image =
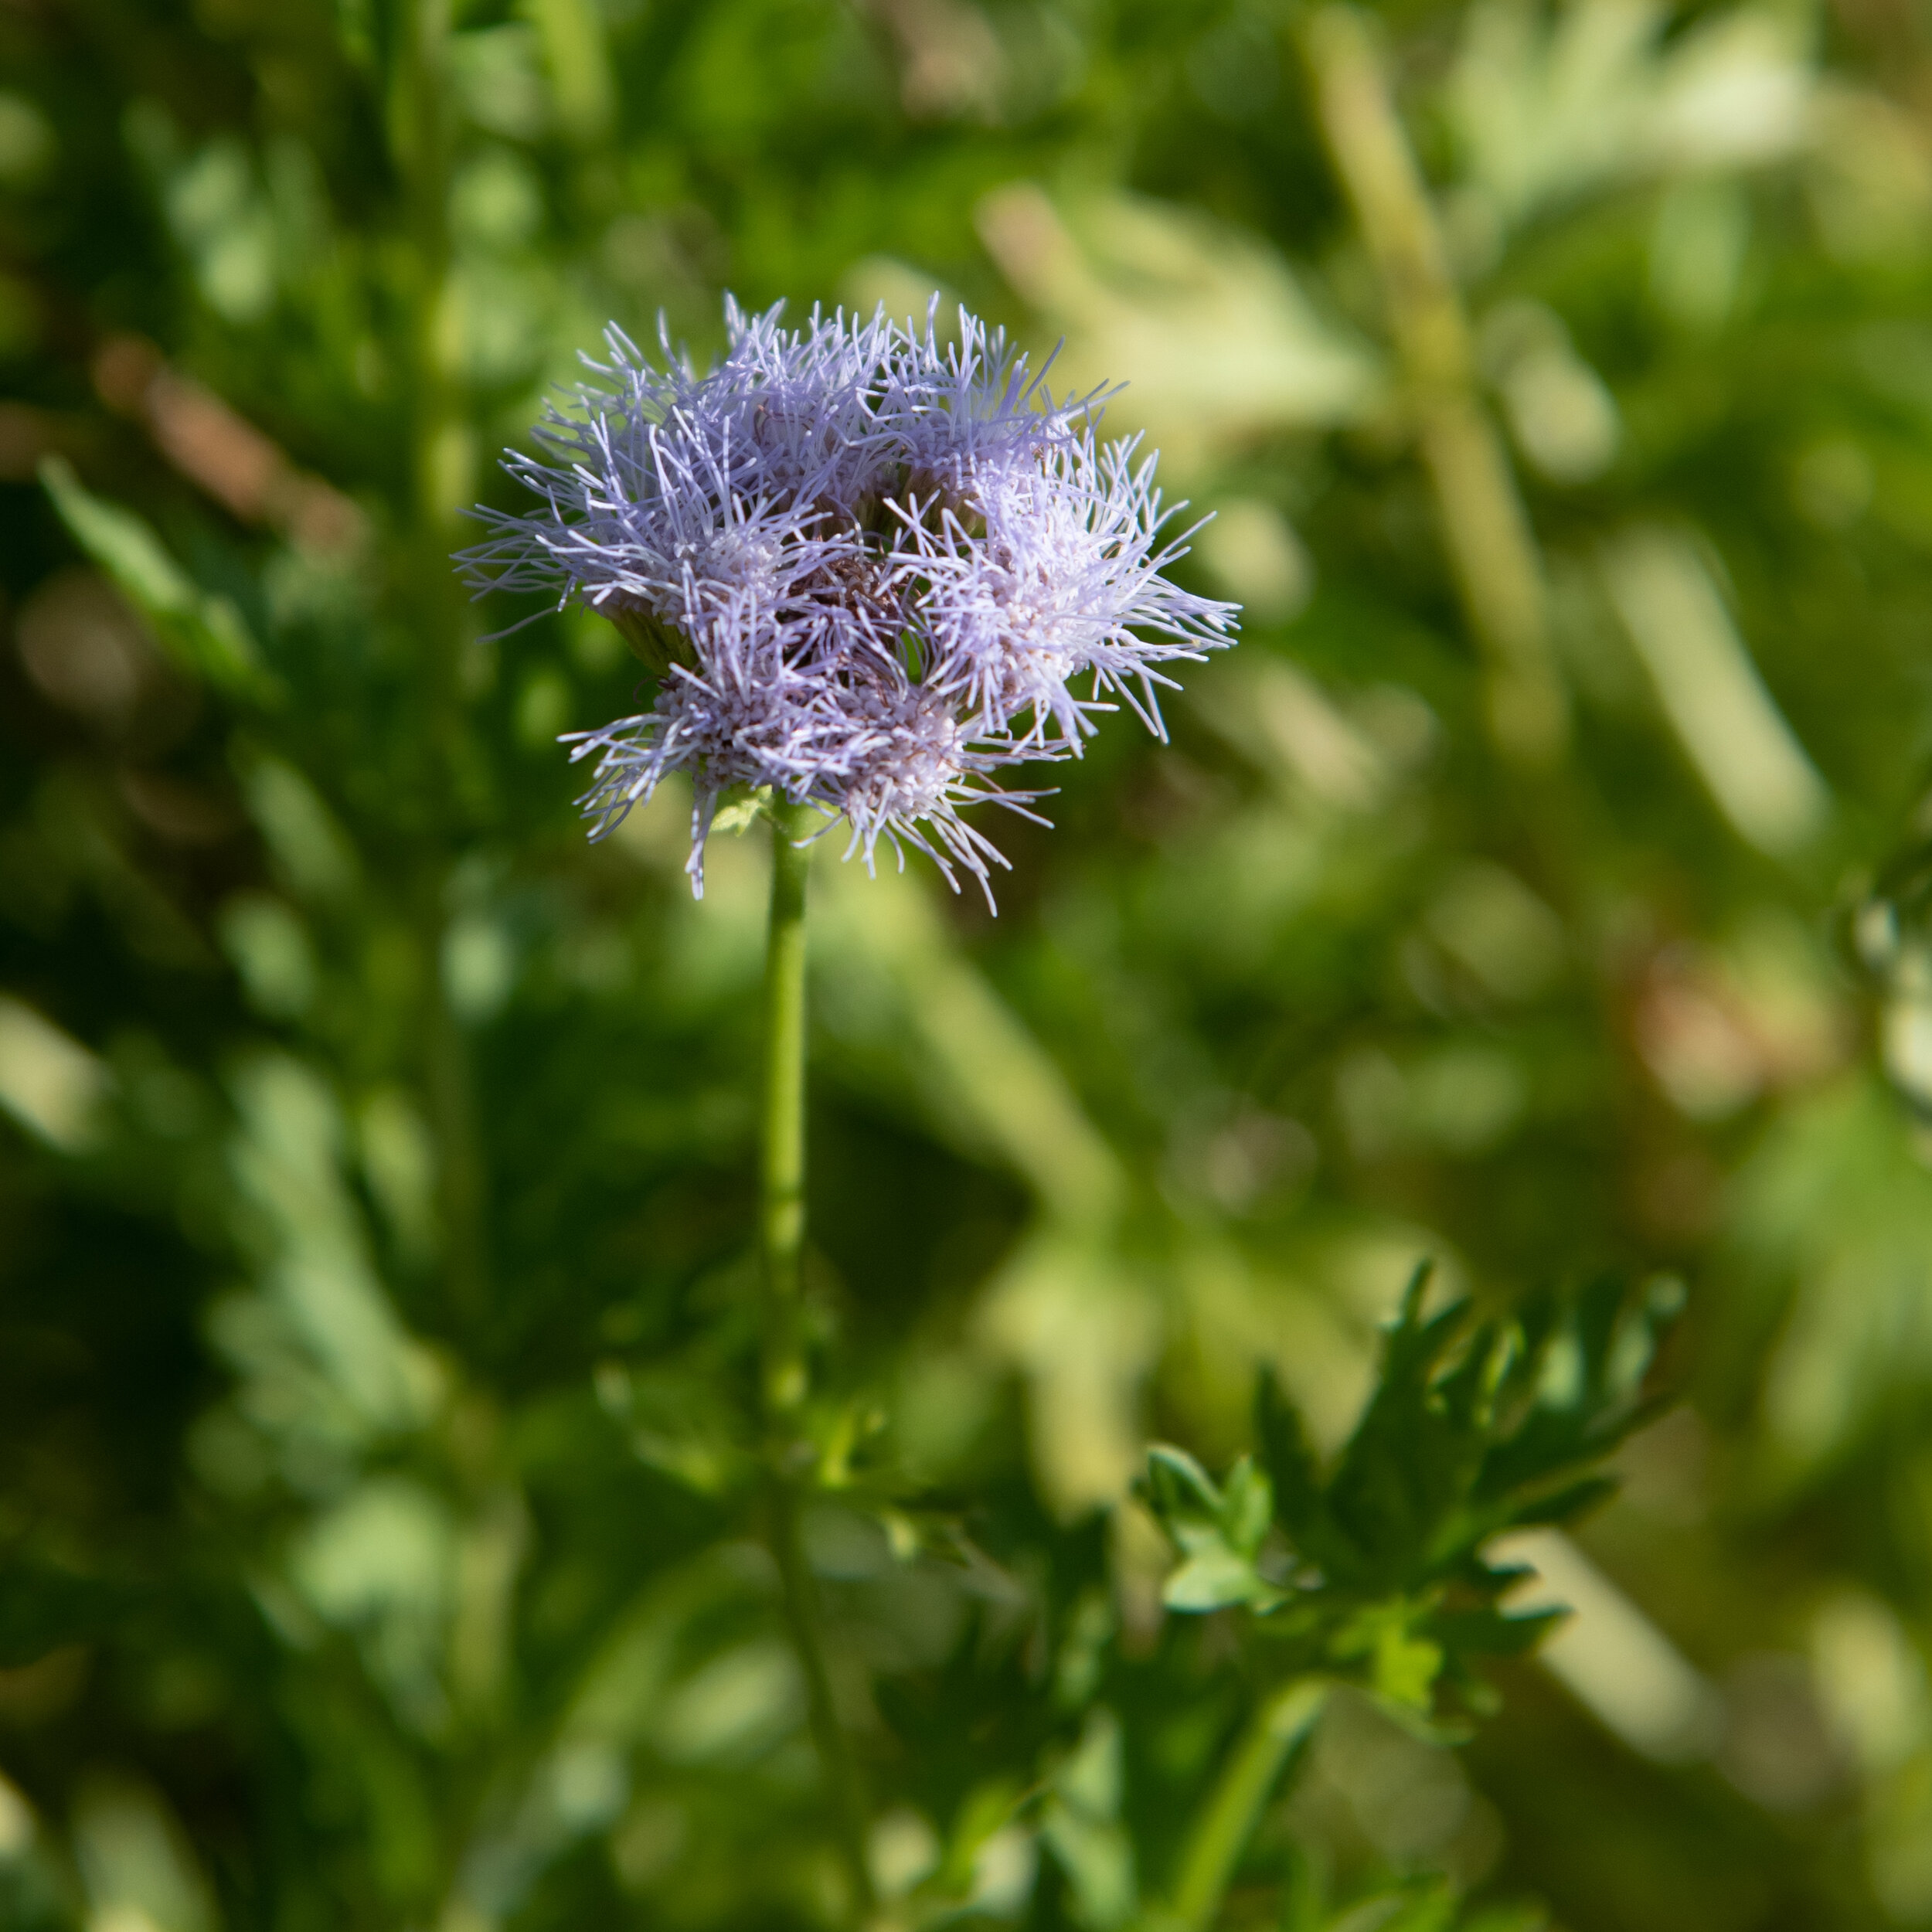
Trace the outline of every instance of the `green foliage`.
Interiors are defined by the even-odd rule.
[[[1419,1268],[1386,1335],[1376,1383],[1354,1431],[1326,1469],[1310,1445],[1303,1421],[1271,1370],[1262,1370],[1254,1417],[1260,1460],[1242,1457],[1219,1486],[1184,1450],[1156,1446],[1140,1493],[1184,1559],[1162,1587],[1168,1608],[1192,1613],[1243,1604],[1254,1612],[1253,1631],[1274,1650],[1270,1675],[1317,1675],[1363,1683],[1393,1704],[1432,1714],[1439,1685],[1472,1710],[1494,1707],[1478,1660],[1522,1655],[1559,1612],[1509,1614],[1498,1600],[1526,1572],[1485,1560],[1485,1548],[1509,1529],[1571,1522],[1613,1492],[1599,1465],[1626,1436],[1656,1413],[1639,1387],[1654,1351],[1654,1322],[1677,1298],[1663,1289],[1628,1313],[1616,1284],[1532,1300],[1511,1318],[1475,1325],[1468,1300],[1424,1315],[1430,1268]]]
[[[726,287],[752,305],[964,298],[1080,384],[1127,379],[1108,423],[1159,444],[1171,492],[1215,514],[1176,571],[1247,607],[1240,648],[1185,672],[1162,747],[1114,719],[1034,827],[1013,825],[997,920],[933,880],[815,859],[802,1553],[865,1796],[881,1925],[1867,1931],[1932,1917],[1932,951],[1925,845],[1925,581],[1932,563],[1932,40],[1909,7],[1410,0],[1355,19],[1266,0],[42,0],[0,14],[0,1926],[173,1932],[830,1927],[852,1916],[770,1542],[752,1215],[764,825],[716,841],[705,903],[689,899],[678,797],[589,848],[556,739],[648,700],[623,638],[578,613],[465,606],[449,565],[469,505],[607,321],[712,350]],[[1644,1367],[1664,1307],[1540,1284],[1685,1282],[1667,1376]],[[1402,1295],[1428,1257],[1443,1305]]]
[[[135,513],[89,494],[66,461],[49,457],[41,467],[42,481],[71,536],[149,623],[184,673],[234,696],[260,702],[274,687],[265,684],[256,646],[233,602],[202,591],[176,563],[148,525]]]

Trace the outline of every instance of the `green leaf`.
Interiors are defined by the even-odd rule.
[[[1097,1821],[1059,1801],[1049,1801],[1043,1811],[1041,1838],[1067,1876],[1080,1923],[1101,1932],[1125,1924],[1134,1910],[1137,1896],[1132,1844],[1119,1823]]]
[[[1190,1532],[1206,1529],[1218,1532],[1224,1509],[1220,1491],[1198,1462],[1185,1451],[1171,1445],[1156,1444],[1148,1448],[1147,1473],[1139,1488],[1144,1501],[1168,1534],[1179,1543]]]
[[[1222,1517],[1225,1532],[1232,1547],[1251,1559],[1259,1548],[1271,1521],[1273,1512],[1273,1485],[1249,1456],[1243,1456],[1230,1471],[1223,1494]]]
[[[1183,1611],[1204,1611],[1238,1603],[1264,1604],[1279,1600],[1280,1593],[1257,1573],[1253,1560],[1270,1526],[1273,1512],[1273,1485],[1250,1458],[1243,1457],[1230,1471],[1225,1489],[1219,1488],[1194,1458],[1169,1444],[1150,1448],[1148,1473],[1139,1492],[1185,1560],[1168,1580],[1162,1596],[1168,1607]]]
[[[1053,1780],[1056,1791],[1082,1816],[1097,1821],[1111,1820],[1117,1815],[1122,1797],[1122,1740],[1119,1720],[1104,1706],[1094,1708],[1087,1716],[1077,1748],[1060,1764]]]
[[[1510,1615],[1492,1610],[1437,1615],[1430,1620],[1430,1630],[1448,1654],[1490,1657],[1515,1657],[1528,1653],[1569,1613],[1563,1610],[1556,1609]]]
[[[1264,1366],[1258,1379],[1255,1408],[1256,1435],[1264,1465],[1271,1479],[1276,1509],[1284,1529],[1298,1546],[1306,1549],[1319,1534],[1321,1516],[1320,1474],[1316,1457],[1308,1443],[1301,1416],[1282,1389],[1272,1366]]]
[[[768,787],[761,787],[732,798],[717,808],[710,823],[713,833],[742,835],[767,813],[771,796]]]
[[[971,1788],[958,1804],[940,1864],[931,1883],[941,1896],[962,1894],[971,1887],[975,1856],[988,1841],[1012,1821],[1022,1800],[1022,1788],[1012,1779],[992,1778]]]
[[[1059,1765],[1052,1778],[1052,1792],[1042,1811],[1042,1838],[1069,1879],[1080,1922],[1101,1932],[1125,1923],[1136,1908],[1137,1889],[1132,1843],[1119,1818],[1123,1794],[1122,1738],[1119,1721],[1103,1706],[1089,1713],[1078,1747]]]
[[[1255,1603],[1278,1598],[1280,1594],[1256,1573],[1251,1561],[1219,1542],[1189,1553],[1179,1567],[1170,1574],[1163,1587],[1162,1601],[1169,1609],[1185,1612],[1203,1612],[1240,1603]]]
[[[1350,1677],[1445,1737],[1495,1701],[1475,1664],[1528,1651],[1551,1626],[1549,1615],[1506,1616],[1496,1606],[1517,1573],[1485,1563],[1483,1548],[1507,1528],[1568,1521],[1604,1499],[1614,1485],[1594,1464],[1656,1404],[1638,1389],[1657,1324],[1672,1311],[1648,1297],[1634,1301],[1605,1284],[1533,1298],[1520,1319],[1472,1324],[1467,1302],[1425,1314],[1426,1270],[1419,1270],[1385,1335],[1380,1375],[1355,1431],[1325,1473],[1307,1444],[1298,1417],[1269,1372],[1258,1378],[1255,1413],[1260,1461],[1241,1458],[1219,1487],[1185,1452],[1162,1444],[1151,1453],[1144,1491],[1181,1556],[1162,1593],[1170,1610],[1199,1613],[1247,1604],[1255,1631],[1294,1660],[1291,1668]],[[1301,1563],[1287,1588],[1274,1586],[1255,1569],[1264,1504]]]
[[[1425,1712],[1430,1707],[1432,1691],[1444,1662],[1443,1648],[1431,1641],[1391,1628],[1381,1634],[1373,1657],[1373,1682],[1378,1692],[1393,1701]]]
[[[226,597],[205,591],[182,569],[149,524],[134,512],[88,492],[64,458],[45,457],[38,471],[43,486],[70,534],[146,620],[179,670],[230,695],[266,705],[280,696],[280,685],[263,667],[258,648],[238,608]]]
[[[1580,1479],[1547,1495],[1528,1502],[1509,1515],[1510,1526],[1554,1526],[1570,1522],[1607,1501],[1617,1491],[1616,1478],[1597,1475]]]

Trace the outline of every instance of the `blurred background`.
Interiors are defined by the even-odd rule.
[[[1255,1366],[1271,1362],[1332,1443],[1362,1400],[1375,1332],[1418,1256],[1487,1302],[1604,1272],[1684,1282],[1672,1412],[1623,1453],[1619,1499],[1539,1562],[1575,1617],[1464,1751],[1419,1740],[1360,1700],[1336,1707],[1259,1842],[1284,1884],[1236,1896],[1229,1923],[1370,1927],[1437,1874],[1485,1924],[1701,1931],[1932,1925],[1932,818],[1918,810],[1932,743],[1932,14],[1917,0],[1400,0],[1369,15],[1209,0],[0,0],[0,1925],[94,1932],[811,1926],[832,1910],[797,1679],[740,1505],[763,832],[716,841],[702,905],[682,879],[685,804],[668,794],[593,850],[556,736],[637,709],[637,667],[597,621],[466,604],[447,563],[472,501],[515,502],[493,465],[610,321],[716,352],[722,303],[973,307],[1081,384],[1128,379],[1107,423],[1158,444],[1169,491],[1217,514],[1178,573],[1247,607],[1241,646],[1186,675],[1167,750],[1116,719],[1050,803],[1056,829],[989,826],[1014,862],[995,919],[917,864],[873,883],[824,848],[815,869],[811,1294],[849,1444],[953,1500],[955,1546],[909,1555],[872,1514],[821,1511],[811,1543],[879,1808],[872,1860],[888,1897],[957,1864],[984,1923],[1121,1925],[1240,1695],[1161,1621],[1158,1539],[1121,1493],[1150,1434],[1220,1463],[1243,1445]],[[1077,1736],[1105,1790],[1046,1848],[1014,1801]]]

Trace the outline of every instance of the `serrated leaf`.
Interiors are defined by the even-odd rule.
[[[1257,1551],[1267,1531],[1273,1514],[1273,1486],[1250,1457],[1243,1456],[1230,1471],[1223,1491],[1222,1521],[1229,1542],[1233,1549],[1250,1559]]]
[[[1560,1608],[1511,1614],[1491,1609],[1438,1615],[1431,1620],[1430,1630],[1449,1654],[1491,1657],[1515,1657],[1531,1651],[1554,1626],[1569,1614]]]
[[[1468,1315],[1468,1304],[1456,1304],[1425,1322],[1420,1319],[1418,1288],[1413,1285],[1400,1319],[1386,1332],[1382,1377],[1327,1486],[1326,1516],[1350,1553],[1350,1571],[1365,1587],[1389,1587],[1434,1548],[1437,1526],[1466,1487],[1481,1452],[1479,1432],[1458,1423],[1440,1398],[1434,1372],[1457,1340]]]
[[[1618,1488],[1615,1478],[1598,1475],[1583,1478],[1540,1498],[1531,1500],[1512,1512],[1509,1519],[1509,1526],[1519,1527],[1560,1525],[1570,1522],[1609,1499]]]
[[[1223,1543],[1193,1553],[1165,1580],[1162,1599],[1168,1609],[1188,1612],[1203,1612],[1279,1594],[1256,1573],[1252,1563]]]
[[[1379,1634],[1372,1657],[1371,1679],[1377,1692],[1393,1702],[1425,1712],[1431,1707],[1433,1688],[1444,1664],[1444,1651],[1439,1644],[1391,1624]]]
[[[1614,1486],[1594,1464],[1658,1404],[1632,1391],[1633,1321],[1647,1351],[1655,1318],[1647,1304],[1633,1311],[1602,1287],[1535,1298],[1517,1320],[1472,1325],[1467,1302],[1425,1315],[1426,1273],[1419,1270],[1385,1335],[1380,1376],[1355,1430],[1325,1478],[1293,1407],[1265,1369],[1257,1379],[1255,1416],[1260,1460],[1237,1461],[1220,1488],[1185,1452],[1164,1447],[1151,1454],[1145,1489],[1182,1556],[1163,1593],[1168,1608],[1197,1613],[1245,1604],[1255,1614],[1253,1631],[1300,1653],[1299,1669],[1343,1665],[1410,1720],[1441,1727],[1486,1702],[1475,1660],[1517,1655],[1533,1646],[1552,1621],[1546,1614],[1507,1617],[1496,1606],[1513,1576],[1485,1563],[1481,1551],[1505,1529],[1569,1520],[1602,1500]],[[1253,1568],[1263,1488],[1301,1565],[1291,1588],[1274,1587]]]
[[[1471,1337],[1461,1360],[1438,1384],[1438,1393],[1444,1413],[1459,1429],[1484,1428],[1494,1412],[1494,1403],[1506,1355],[1504,1330],[1495,1323],[1485,1323]]]
[[[1255,1429],[1260,1457],[1271,1482],[1277,1519],[1295,1546],[1305,1549],[1318,1538],[1321,1510],[1320,1471],[1298,1410],[1284,1392],[1271,1366],[1264,1366],[1258,1378],[1255,1406]]]
[[[1178,1526],[1199,1523],[1211,1526],[1219,1533],[1223,1505],[1219,1490],[1197,1461],[1185,1451],[1170,1444],[1156,1444],[1148,1449],[1145,1495],[1149,1506],[1172,1536]]]

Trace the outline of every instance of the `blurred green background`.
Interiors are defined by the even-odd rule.
[[[872,1861],[889,1897],[961,1859],[979,1923],[1109,1925],[1122,1917],[1010,1804],[1080,1738],[1145,1873],[1240,1695],[1160,1614],[1158,1539],[1121,1492],[1150,1434],[1220,1462],[1243,1444],[1254,1366],[1271,1362],[1331,1443],[1362,1398],[1373,1336],[1418,1255],[1488,1302],[1604,1270],[1688,1286],[1668,1376],[1686,1400],[1623,1453],[1619,1500],[1536,1560],[1574,1616],[1467,1750],[1422,1741],[1359,1699],[1332,1709],[1257,1849],[1288,1882],[1236,1896],[1229,1923],[1383,1926],[1422,1878],[1580,1932],[1932,1925],[1932,877],[1913,818],[1932,745],[1932,13],[1916,0],[1410,2],[1363,17],[1199,0],[0,0],[0,1926],[110,1932],[815,1925],[834,1910],[795,1673],[732,1489],[752,1323],[750,1106],[765,864],[761,832],[715,844],[704,903],[684,887],[684,806],[668,794],[592,850],[555,736],[636,709],[636,668],[597,621],[467,607],[446,562],[472,500],[514,501],[492,465],[610,321],[716,350],[726,287],[750,305],[970,304],[1083,383],[1128,378],[1109,426],[1148,431],[1172,492],[1219,514],[1179,573],[1247,608],[1242,645],[1186,675],[1167,750],[1117,719],[1033,828],[992,826],[1014,862],[995,920],[917,865],[871,883],[827,845],[815,869],[811,1291],[852,1437],[951,1501],[955,1549],[907,1556],[866,1513],[821,1510],[811,1540],[878,1808]]]

